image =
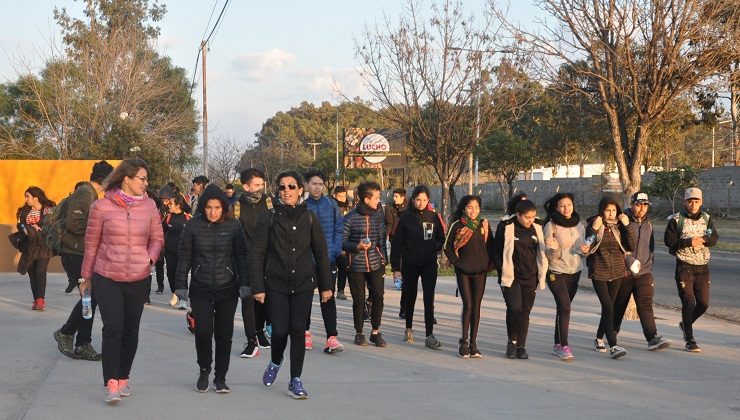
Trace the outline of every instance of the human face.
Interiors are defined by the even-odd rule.
[[[375,210],[376,209],[377,209],[380,202],[380,191],[374,190],[371,191],[371,195],[372,196],[363,198],[363,202],[370,208]]]
[[[203,192],[205,188],[205,186],[204,184],[196,183],[192,185],[192,190],[195,195],[201,195]]]
[[[139,169],[133,177],[124,177],[121,187],[122,191],[128,195],[141,196],[146,196],[146,189],[148,185],[147,171],[143,168],[139,168]]]
[[[563,216],[568,219],[572,216],[573,212],[573,203],[571,199],[567,197],[560,199],[557,203],[556,210]]]
[[[480,212],[480,206],[477,200],[471,200],[466,206],[464,209],[465,216],[469,219],[475,219],[479,216]]]
[[[307,184],[307,189],[310,197],[315,199],[319,199],[323,194],[325,184],[323,180],[319,176],[315,176],[308,180]]]
[[[38,207],[39,201],[39,199],[28,192],[27,191],[24,195],[25,200],[25,204],[31,207]]]
[[[614,204],[610,204],[608,205],[607,205],[603,212],[602,217],[607,221],[613,222],[616,221],[617,217],[617,209],[615,205]]]
[[[532,210],[530,211],[522,214],[518,213],[516,214],[517,220],[521,226],[522,225],[525,229],[531,227],[534,222],[536,215],[536,210]]]
[[[338,192],[340,193],[335,193],[335,195],[334,196],[337,201],[342,202],[346,202],[347,200],[347,192]]]
[[[692,199],[685,200],[684,204],[686,209],[689,214],[696,214],[700,211],[702,204],[702,199],[694,198],[690,198]]]
[[[233,197],[234,193],[234,189],[226,189],[225,192],[228,198],[229,196],[229,198]]]
[[[169,202],[167,205],[170,212],[176,214],[181,213],[182,211],[181,206],[177,204],[176,203],[174,200],[168,200]]]
[[[404,201],[405,197],[402,195],[398,193],[394,193],[393,196],[394,204],[398,205],[402,205]]]
[[[163,205],[169,208],[170,204],[174,201],[172,199],[166,198],[162,198],[161,200]]]
[[[631,204],[631,211],[633,215],[636,219],[641,220],[645,217],[649,209],[649,204],[645,203],[635,203]]]
[[[297,180],[289,176],[287,176],[280,179],[278,186],[279,195],[283,203],[287,204],[285,205],[295,206],[298,202],[303,193],[303,189],[298,184]]]
[[[265,186],[264,179],[258,177],[254,177],[247,183],[243,184],[243,189],[247,192],[255,193],[259,191],[264,190]]]
[[[424,193],[420,193],[419,195],[414,198],[414,206],[419,210],[424,210],[427,206],[429,202],[429,200],[428,196]]]
[[[210,222],[216,222],[220,220],[223,214],[223,208],[220,200],[213,198],[207,201],[204,211],[207,219]]]

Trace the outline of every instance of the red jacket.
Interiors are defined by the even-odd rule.
[[[156,261],[164,244],[164,238],[160,215],[153,199],[147,198],[134,204],[129,208],[116,200],[113,191],[107,191],[103,199],[97,200],[90,209],[85,238],[85,252],[81,272],[82,278],[91,279],[94,272],[115,281],[126,282],[140,281],[150,276],[151,261]]]

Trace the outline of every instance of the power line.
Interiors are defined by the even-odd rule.
[[[215,28],[214,26],[215,31],[210,39],[212,44],[213,40],[218,33],[222,25],[223,21],[219,22],[217,22]],[[228,10],[228,6],[230,6],[229,2],[227,0],[227,4],[225,10]]]
[[[222,18],[231,0],[226,0],[214,25],[207,38],[203,41],[207,44],[219,26]],[[202,50],[199,46],[194,67],[192,81],[191,79],[190,91],[189,96],[192,96],[192,92],[194,88],[196,79],[198,66]],[[204,31],[203,36],[205,36],[205,34],[208,30],[213,14],[218,3],[218,0],[217,0],[213,8],[206,27]]]
[[[213,28],[208,36],[205,40],[205,43],[208,43],[210,41],[211,37],[218,26],[223,16],[226,9],[230,2],[230,0],[226,0],[226,1],[221,11]]]

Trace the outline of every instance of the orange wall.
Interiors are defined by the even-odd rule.
[[[18,207],[24,205],[24,192],[30,186],[37,186],[44,190],[47,196],[57,203],[71,192],[78,181],[88,181],[93,165],[96,161],[88,160],[0,160],[0,216],[0,272],[15,271],[20,254],[12,247],[6,238],[11,233],[16,231],[16,222],[15,215]],[[62,271],[57,258],[53,258],[49,271]],[[121,160],[107,160],[111,165],[116,166]]]

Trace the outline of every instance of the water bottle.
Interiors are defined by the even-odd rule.
[[[83,293],[82,300],[81,298],[82,306],[82,315],[84,319],[91,319],[93,316],[90,290],[86,289]]]
[[[594,234],[590,235],[586,238],[585,239],[584,243],[588,246],[590,246],[594,243],[596,239],[596,235],[592,235]]]

